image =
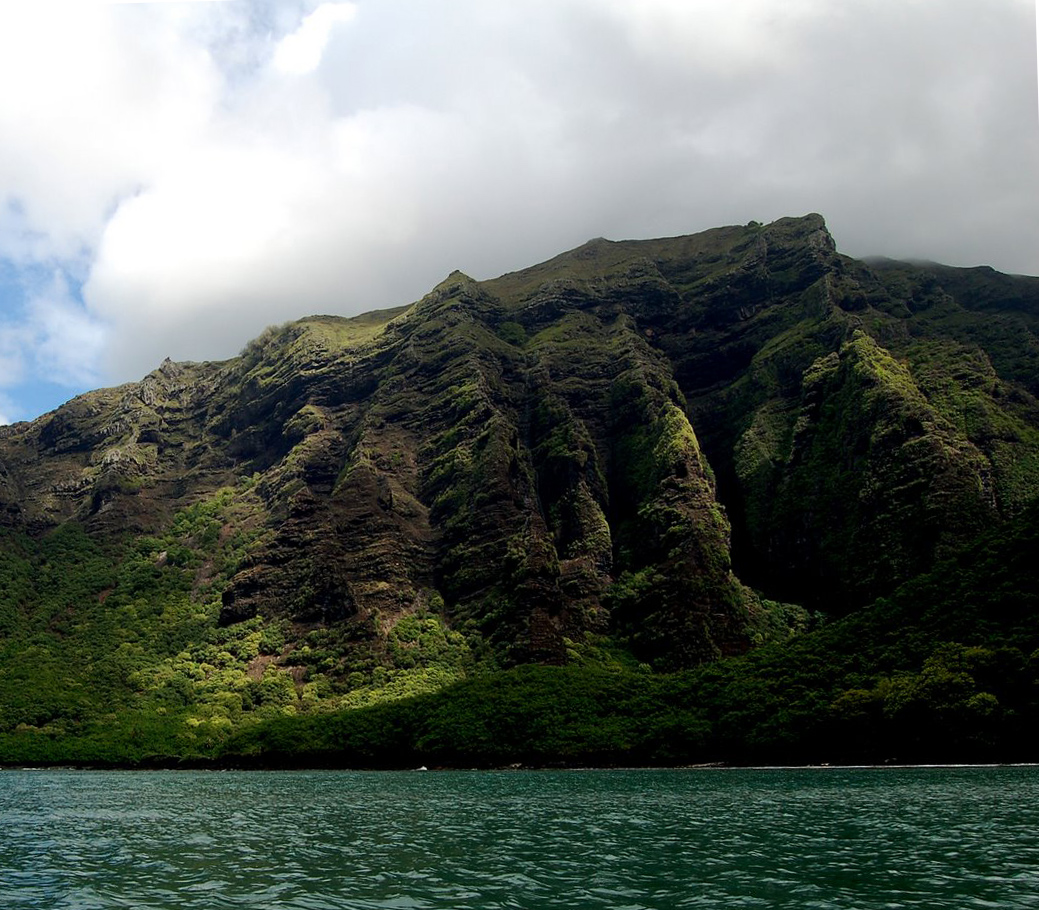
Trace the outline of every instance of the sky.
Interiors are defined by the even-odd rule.
[[[164,360],[211,360],[233,356],[266,326],[316,313],[351,314],[415,301],[456,268],[480,280],[533,264],[593,238],[630,239],[692,233],[721,225],[821,212],[844,253],[923,259],[1039,276],[1039,108],[1035,0],[443,0],[108,2],[97,0],[0,0],[0,423],[33,418],[87,389],[140,379]]]

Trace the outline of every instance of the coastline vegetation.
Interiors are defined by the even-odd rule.
[[[91,539],[71,527],[44,540],[33,562],[30,542],[23,540],[20,559],[5,547],[2,566],[6,591],[16,591],[33,577],[39,590],[50,592],[50,610],[3,618],[8,635],[20,624],[23,648],[12,650],[7,636],[0,685],[3,708],[0,763],[109,766],[334,767],[388,768],[435,767],[686,765],[700,763],[756,764],[1034,761],[1034,730],[1039,717],[1039,589],[1034,553],[1039,552],[1039,509],[1033,506],[1016,519],[872,606],[791,639],[691,670],[661,674],[635,662],[616,641],[575,641],[568,666],[521,666],[502,671],[470,662],[465,673],[437,691],[411,692],[404,677],[383,673],[384,692],[368,687],[372,703],[343,709],[328,684],[284,671],[249,675],[248,663],[279,644],[253,622],[212,633],[205,604],[191,603],[173,559],[160,568],[136,558],[127,560],[114,580]],[[79,619],[83,640],[62,612],[66,598],[108,590],[114,583],[117,591],[97,606],[111,610],[110,623]],[[429,616],[406,623],[401,640],[444,639]],[[130,592],[163,590],[167,606],[150,621]],[[177,655],[147,665],[148,648]]]

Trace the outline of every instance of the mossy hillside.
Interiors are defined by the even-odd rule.
[[[518,428],[522,399],[524,356],[494,333],[498,304],[473,281],[457,274],[419,306],[428,316],[421,333],[408,348],[413,361],[405,387],[421,392],[420,411],[394,405],[400,419],[424,435],[417,452],[417,497],[428,505],[430,521],[437,529],[433,546],[433,578],[454,620],[471,633],[487,640],[502,661],[537,652],[550,659],[556,642],[537,636],[538,616],[557,608],[555,585],[559,566],[541,513],[530,511],[536,497],[530,454]]]
[[[204,416],[207,432],[239,462],[244,462],[254,470],[265,471],[276,466],[305,436],[316,415],[306,413],[317,409],[336,430],[347,431],[358,416],[357,403],[367,398],[377,383],[380,360],[400,323],[407,318],[407,307],[352,318],[315,317],[271,328],[244,348],[240,357],[228,362],[218,394],[211,396]]]
[[[897,300],[912,314],[906,323],[912,335],[918,338],[945,337],[969,348],[980,348],[986,353],[1001,379],[1024,387],[1032,396],[1039,394],[1039,281],[1033,277],[1004,275],[988,268],[958,269],[935,264],[915,265],[899,262],[884,261],[873,264],[873,272],[893,299]]]
[[[802,401],[766,521],[751,530],[772,552],[777,575],[797,576],[811,566],[823,583],[811,602],[838,612],[856,602],[866,601],[912,575],[914,567],[924,565],[980,532],[996,513],[988,478],[990,465],[982,454],[929,404],[906,365],[900,363],[863,332],[858,332],[839,351],[818,360],[804,375]],[[760,461],[750,457],[751,448],[768,438],[753,424],[743,448],[741,467],[760,471]],[[761,476],[752,472],[746,475],[749,483],[761,483]],[[837,602],[826,604],[827,595]]]
[[[539,486],[538,468],[525,457],[527,400],[546,369],[555,393],[594,444],[599,472],[609,474],[609,419],[597,383],[636,339],[683,388],[699,441],[714,467],[739,548],[738,563],[753,579],[768,579],[766,539],[747,532],[773,510],[774,478],[748,486],[735,467],[737,445],[761,408],[774,419],[799,407],[799,377],[810,362],[839,347],[856,325],[908,345],[915,301],[903,302],[868,269],[836,254],[821,219],[814,216],[646,243],[597,241],[538,267],[482,285],[456,274],[412,310],[348,320],[320,317],[268,333],[239,360],[205,374],[214,387],[182,379],[167,401],[180,403],[181,432],[202,421],[199,438],[180,453],[201,493],[234,481],[234,474],[261,472],[260,487],[274,522],[291,530],[267,560],[259,554],[249,582],[272,571],[279,560],[297,566],[277,584],[262,585],[238,600],[248,615],[250,599],[284,601],[289,591],[323,591],[309,614],[323,620],[365,614],[341,578],[313,575],[292,553],[310,549],[325,525],[350,530],[386,520],[386,509],[354,514],[346,500],[396,502],[388,518],[403,549],[385,548],[367,580],[352,586],[363,600],[375,603],[381,572],[387,608],[395,609],[389,591],[401,589],[400,609],[422,590],[436,587],[435,568],[414,573],[392,569],[397,564],[436,565],[436,535],[421,513],[431,505],[415,477],[424,476],[436,452],[415,453],[416,442],[430,438],[426,424],[470,382],[483,382],[496,397],[504,426],[517,426],[517,463]],[[123,476],[109,463],[91,501],[114,523],[126,523],[130,509],[162,524],[156,503],[171,490],[161,483],[152,498],[149,461],[130,455]],[[597,510],[610,522],[603,495],[590,488],[566,494],[603,538]],[[1028,488],[1030,472],[1010,449],[996,487]],[[338,485],[351,475],[350,465],[362,466],[368,480],[356,489]],[[183,403],[209,389],[205,411],[184,411]],[[319,552],[319,563],[342,563],[341,547]],[[407,386],[424,376],[429,394],[408,392]],[[431,377],[459,372],[449,384],[435,389]],[[481,378],[461,374],[473,363],[483,363]],[[558,521],[546,513],[545,529],[558,536]],[[329,508],[328,491],[339,487],[338,503]],[[605,342],[612,345],[607,356],[595,354]],[[172,425],[170,406],[159,417]],[[1019,393],[1011,383],[1004,402]],[[600,329],[623,324],[612,336]],[[545,556],[550,587],[552,557]]]
[[[455,275],[421,302],[398,328],[398,342],[383,353],[363,407],[339,411],[338,450],[325,460],[337,469],[330,493],[301,474],[274,540],[231,585],[227,621],[241,618],[282,593],[297,592],[292,600],[273,609],[301,622],[346,623],[363,648],[377,645],[396,615],[431,597],[439,601],[461,625],[486,617],[481,605],[494,596],[488,590],[500,584],[500,568],[510,551],[531,552],[518,538],[524,528],[508,473],[516,442],[510,395],[495,355],[518,356],[494,336],[486,318],[488,301],[465,276]],[[484,631],[510,627],[499,638],[502,648],[511,647],[516,627],[502,603]],[[314,467],[317,433],[311,433],[293,449],[302,465]],[[308,550],[319,558],[302,559],[295,555]]]
[[[763,343],[744,372],[731,384],[705,391],[685,388],[692,401],[691,415],[718,476],[720,494],[734,523],[735,563],[750,581],[769,587],[776,584],[776,546],[789,549],[789,529],[779,532],[772,519],[801,404],[801,380],[811,356],[815,361],[840,348],[857,330],[881,341],[908,369],[928,408],[960,438],[945,448],[972,462],[980,482],[976,498],[987,502],[993,494],[997,511],[1006,517],[1033,495],[1034,465],[1028,428],[1036,426],[1036,413],[1030,393],[994,367],[993,355],[1005,363],[1008,350],[1018,350],[1020,338],[992,330],[993,321],[1008,320],[1019,328],[1027,323],[1027,301],[1010,295],[1007,314],[998,314],[1000,294],[988,294],[984,319],[970,303],[945,292],[934,276],[902,287],[892,284],[890,268],[877,273],[862,264],[839,258],[833,271],[800,295],[803,319]],[[827,561],[803,560],[799,573],[780,572],[787,580],[771,590],[788,597],[816,600],[815,590],[843,597],[830,580],[817,577]],[[794,499],[793,507],[806,513],[828,514],[808,499]],[[831,539],[832,561],[842,560],[846,541],[838,535]],[[910,561],[910,573],[929,562],[924,547]],[[987,337],[1002,339],[1004,350],[980,347],[978,341]],[[893,567],[888,585],[910,576]],[[840,456],[839,445],[824,460],[832,466]],[[962,540],[977,528],[968,524],[957,539]],[[839,525],[849,505],[834,512]],[[921,269],[904,265],[907,274],[916,276]],[[958,518],[953,517],[950,534],[955,537]],[[977,505],[967,508],[967,515],[976,515]],[[974,449],[985,457],[978,463]]]
[[[686,261],[660,250],[659,270],[673,282],[679,306],[641,308],[638,329],[654,347],[666,355],[685,398],[696,433],[716,475],[720,497],[736,526],[737,558],[748,575],[758,581],[756,570],[763,557],[754,542],[748,559],[742,560],[748,540],[744,510],[761,511],[771,494],[766,483],[764,503],[757,493],[749,496],[734,464],[738,442],[759,409],[767,406],[772,416],[797,410],[802,372],[816,359],[840,347],[859,323],[854,311],[868,295],[849,261],[836,254],[821,219],[811,216],[766,226],[749,226],[733,236],[733,243],[712,264],[714,271],[705,276],[698,260]]]
[[[386,396],[379,390],[388,374],[392,385],[402,334],[409,329],[410,314],[403,309],[349,320],[316,317],[272,337],[273,350],[241,368],[246,388],[264,370],[281,379],[267,378],[271,388],[268,412],[255,419],[256,434],[274,442],[254,445],[248,455],[277,459],[263,474],[260,486],[269,510],[270,538],[225,590],[223,622],[234,622],[262,612],[282,617],[297,625],[346,623],[345,638],[355,637],[366,651],[368,641],[381,641],[379,614],[414,608],[432,587],[425,507],[414,498],[416,437],[399,426],[387,427]],[[346,660],[337,669],[347,673],[354,660]],[[230,436],[241,436],[232,426]]]
[[[860,612],[787,641],[678,674],[650,673],[648,667],[591,661],[564,667],[529,667],[473,678],[427,697],[319,720],[279,718],[242,732],[229,742],[223,760],[242,765],[401,767],[430,766],[577,765],[687,764],[699,762],[770,763],[973,761],[1031,760],[1034,756],[1031,729],[1039,715],[1036,697],[1039,601],[1034,553],[1038,523],[1034,509],[943,563],[935,571]]]
[[[602,596],[610,582],[614,559],[613,532],[607,514],[609,510],[608,482],[601,463],[601,457],[589,430],[556,392],[546,388],[538,390],[529,409],[527,432],[540,510],[545,518],[559,564],[559,590],[581,618],[575,629],[606,629],[610,621],[602,605]]]
[[[714,495],[713,477],[685,413],[667,361],[655,351],[630,317],[613,313],[610,305],[588,300],[583,310],[569,313],[532,337],[526,349],[534,363],[539,395],[556,374],[557,399],[542,400],[533,410],[539,490],[548,515],[567,516],[566,509],[581,505],[585,514],[569,519],[572,527],[586,521],[583,540],[611,542],[612,554],[598,556],[599,566],[612,566],[612,576],[600,577],[594,596],[609,607],[613,627],[627,639],[640,657],[663,666],[687,665],[746,647],[747,596],[730,574],[727,521]],[[563,529],[556,536],[567,544]]]
[[[983,453],[991,466],[991,486],[1000,514],[1013,516],[1039,496],[1039,409],[1034,400],[999,377],[985,351],[977,347],[967,347],[951,341],[916,341],[905,349],[916,382],[936,411]]]
[[[9,430],[3,441],[4,459],[13,464],[32,465],[32,470],[21,470],[12,476],[5,511],[14,526],[40,531],[69,519],[84,522],[100,534],[129,528],[141,532],[160,526],[172,515],[169,504],[171,490],[183,484],[183,475],[190,472],[202,486],[226,483],[234,476],[207,453],[199,437],[195,412],[200,400],[211,391],[221,370],[215,365],[175,365],[168,362],[140,382],[81,396],[37,421]]]
[[[932,334],[976,349],[981,342],[1005,385],[987,407],[990,429],[1003,421],[997,414],[1021,415],[1011,436],[1021,438],[1020,424],[1036,425],[1029,392],[1016,383],[1028,375],[1025,367],[1010,365],[1011,351],[1031,349],[1029,284],[973,270],[935,269],[955,292],[946,292],[937,277],[919,278],[924,268],[904,266],[906,273],[916,277],[901,292],[890,283],[889,274],[835,254],[821,222],[806,220],[729,231],[726,244],[709,255],[714,273],[708,276],[696,255],[687,260],[658,252],[653,258],[659,273],[670,281],[675,293],[669,298],[647,292],[644,304],[636,288],[628,288],[639,330],[653,346],[666,353],[687,400],[697,435],[717,474],[720,496],[734,525],[737,564],[755,583],[772,584],[770,552],[776,529],[759,534],[754,529],[768,528],[778,486],[777,466],[785,459],[801,397],[801,377],[812,362],[837,350],[859,329],[880,340],[913,368],[915,339]],[[999,508],[1007,514],[1028,498],[1032,482],[1031,458],[1019,443],[1005,439],[986,445],[965,426],[966,442],[1005,466],[991,465]],[[831,583],[818,577],[814,564],[805,563],[801,575],[806,584],[776,590],[800,599]],[[748,443],[762,430],[768,439],[768,453]],[[657,241],[660,250],[668,250],[667,241]],[[891,583],[908,576],[895,572]],[[940,400],[931,409],[943,414]]]
[[[666,353],[674,365],[677,380],[692,404],[724,382],[737,381],[759,352],[775,338],[808,322],[827,319],[837,303],[831,276],[843,270],[843,259],[834,253],[833,242],[819,216],[784,221],[765,227],[747,228],[742,239],[727,252],[724,269],[704,279],[692,262],[661,258],[660,268],[673,282],[681,304],[676,313],[649,311],[641,317],[650,326],[652,340]]]
[[[632,637],[638,653],[670,666],[694,663],[746,648],[744,592],[729,570],[728,523],[714,496],[713,483],[692,428],[680,407],[653,387],[639,381],[635,376],[622,374],[613,385],[613,410],[616,420],[611,466],[613,514],[615,518],[619,581],[609,598],[620,628]],[[681,655],[675,642],[682,642],[690,651]]]
[[[85,522],[92,532],[117,534],[129,529],[143,534],[162,527],[179,507],[275,463],[295,442],[291,429],[284,437],[280,429],[307,400],[307,387],[319,386],[332,365],[358,360],[368,341],[376,337],[400,314],[400,310],[350,319],[316,318],[270,331],[248,347],[242,357],[222,364],[176,364],[168,361],[140,382],[81,396],[41,419],[4,434],[2,460],[34,466],[10,478],[5,511],[15,525],[42,531],[68,519]]]
[[[490,642],[506,663],[524,654],[551,660],[565,659],[564,638],[609,624],[601,606],[614,558],[614,522],[627,519],[611,505],[611,484],[628,485],[623,468],[612,473],[615,381],[626,363],[639,374],[649,369],[657,386],[674,391],[665,363],[635,332],[631,321],[613,314],[605,323],[594,311],[571,311],[550,327],[526,336],[522,349],[499,336],[502,304],[473,282],[456,274],[415,309],[426,317],[416,325],[395,368],[403,377],[378,394],[372,411],[384,436],[413,425],[418,410],[427,436],[415,457],[418,485],[411,491],[429,510],[433,559],[433,581],[454,621]],[[673,405],[660,424],[668,430],[649,429],[647,437],[661,443],[659,481],[672,469],[702,475],[708,470],[695,444],[695,435]],[[707,535],[721,513],[715,506],[702,525]],[[666,535],[670,520],[660,510],[658,533]],[[685,454],[682,442],[693,444],[686,463],[674,468]],[[650,424],[658,418],[646,412],[634,421]],[[709,484],[698,495],[712,497]],[[725,548],[724,532],[715,543]],[[393,473],[392,463],[379,471]],[[704,586],[709,601],[712,583]]]
[[[387,631],[384,658],[355,663],[347,676],[337,670],[349,648],[324,629],[306,633],[277,618],[260,616],[229,626],[218,625],[219,589],[249,546],[248,534],[226,535],[244,491],[230,489],[179,514],[163,537],[141,538],[123,547],[102,550],[78,524],[67,524],[37,542],[27,538],[6,542],[0,587],[4,594],[4,636],[0,654],[0,753],[26,760],[138,761],[149,755],[208,755],[234,731],[271,716],[328,710],[430,692],[462,677],[476,665],[463,638],[445,627],[431,604],[397,619]]]
[[[776,335],[772,334],[752,361],[757,367],[748,385],[755,388],[747,400],[770,403],[774,412],[796,412],[799,402],[780,401],[778,409],[769,393],[790,388],[792,376],[798,378],[798,370],[810,354],[821,356],[828,346],[839,345],[857,323],[849,320],[848,313],[860,320],[863,304],[883,306],[879,316],[870,317],[872,326],[884,325],[880,316],[888,318],[887,310],[906,314],[873,288],[862,292],[863,272],[843,263],[850,277],[830,282],[817,280],[797,289],[799,303],[784,313],[784,319],[792,320],[790,328]],[[606,251],[612,256],[618,251],[613,244],[596,243],[578,257],[582,271],[576,284],[548,286],[528,281],[522,295],[527,297],[527,304],[550,293],[567,300],[571,310],[557,326],[549,326],[538,343],[537,323],[525,325],[513,322],[522,329],[522,349],[539,355],[542,364],[562,365],[566,360],[592,363],[593,370],[600,362],[586,355],[599,337],[596,318],[579,329],[578,323],[567,329],[567,320],[578,317],[587,319],[589,306],[599,306],[602,295],[596,296],[606,278],[595,279],[595,272],[610,272],[597,264]],[[575,402],[583,427],[595,427],[602,410],[583,406],[583,402],[595,397],[588,394],[588,380],[575,377],[562,380],[569,384],[564,400],[568,408]],[[738,250],[754,248],[742,230],[733,230],[729,238],[740,238],[729,243],[724,264],[717,254],[713,265],[718,275],[740,260]],[[623,264],[630,251],[620,250],[621,256],[614,258],[610,274],[638,274],[638,270]],[[546,340],[580,338],[580,344],[561,345],[553,364]],[[792,437],[792,421],[788,421],[778,432],[788,445]],[[826,245],[820,242],[812,256],[826,260]],[[646,336],[653,344],[661,343],[659,336]],[[516,318],[528,320],[528,315],[521,311]],[[807,323],[797,320],[815,314]],[[794,285],[789,280],[781,287],[790,288]],[[741,322],[754,322],[754,314]],[[601,507],[602,496],[595,503]],[[485,313],[494,308],[485,306]]]
[[[140,384],[90,394],[36,423],[0,430],[0,512],[11,531],[1,547],[12,582],[0,616],[17,652],[27,641],[20,617],[36,610],[24,569],[53,529],[73,519],[117,574],[124,562],[140,566],[103,601],[135,591],[126,622],[184,627],[183,646],[148,645],[128,675],[101,661],[121,713],[99,720],[80,669],[65,674],[71,707],[65,722],[102,750],[106,724],[123,748],[143,756],[168,734],[182,754],[210,752],[270,710],[304,714],[423,692],[491,668],[529,660],[619,666],[686,667],[788,636],[806,622],[797,600],[835,613],[893,589],[975,534],[979,504],[988,526],[1025,511],[1035,488],[1034,434],[1039,412],[1012,348],[1028,340],[1030,297],[1014,279],[898,266],[908,277],[904,294],[881,271],[838,255],[820,218],[811,216],[657,241],[596,242],[541,266],[487,283],[456,273],[413,307],[357,318],[316,317],[272,330],[232,361],[221,364],[166,364]],[[95,625],[117,651],[124,643],[95,609],[100,593],[85,598],[75,642]],[[62,735],[45,721],[24,734],[44,751]],[[231,496],[190,533],[183,518]],[[44,629],[42,667],[65,644]],[[731,567],[769,592],[761,597],[740,584]],[[868,560],[864,572],[846,563],[849,552]],[[857,498],[848,502],[830,491],[831,482]],[[902,547],[914,521],[921,534]],[[881,532],[869,541],[857,522]]]

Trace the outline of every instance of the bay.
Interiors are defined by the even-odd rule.
[[[1039,908],[1039,767],[980,768],[425,772],[182,772],[0,771],[0,907],[55,910],[241,908],[276,910],[527,908],[734,908]]]

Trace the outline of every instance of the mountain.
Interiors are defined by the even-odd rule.
[[[414,305],[351,318],[316,316],[271,329],[223,363],[164,363],[140,382],[84,395],[32,423],[0,427],[0,731],[61,739],[95,724],[166,717],[175,752],[217,742],[249,720],[430,692],[472,675],[522,664],[573,665],[594,661],[670,672],[693,668],[799,634],[811,623],[856,614],[1023,516],[1039,495],[1039,279],[929,264],[855,260],[839,254],[820,215],[658,240],[590,243],[537,266],[480,283],[456,271]]]

